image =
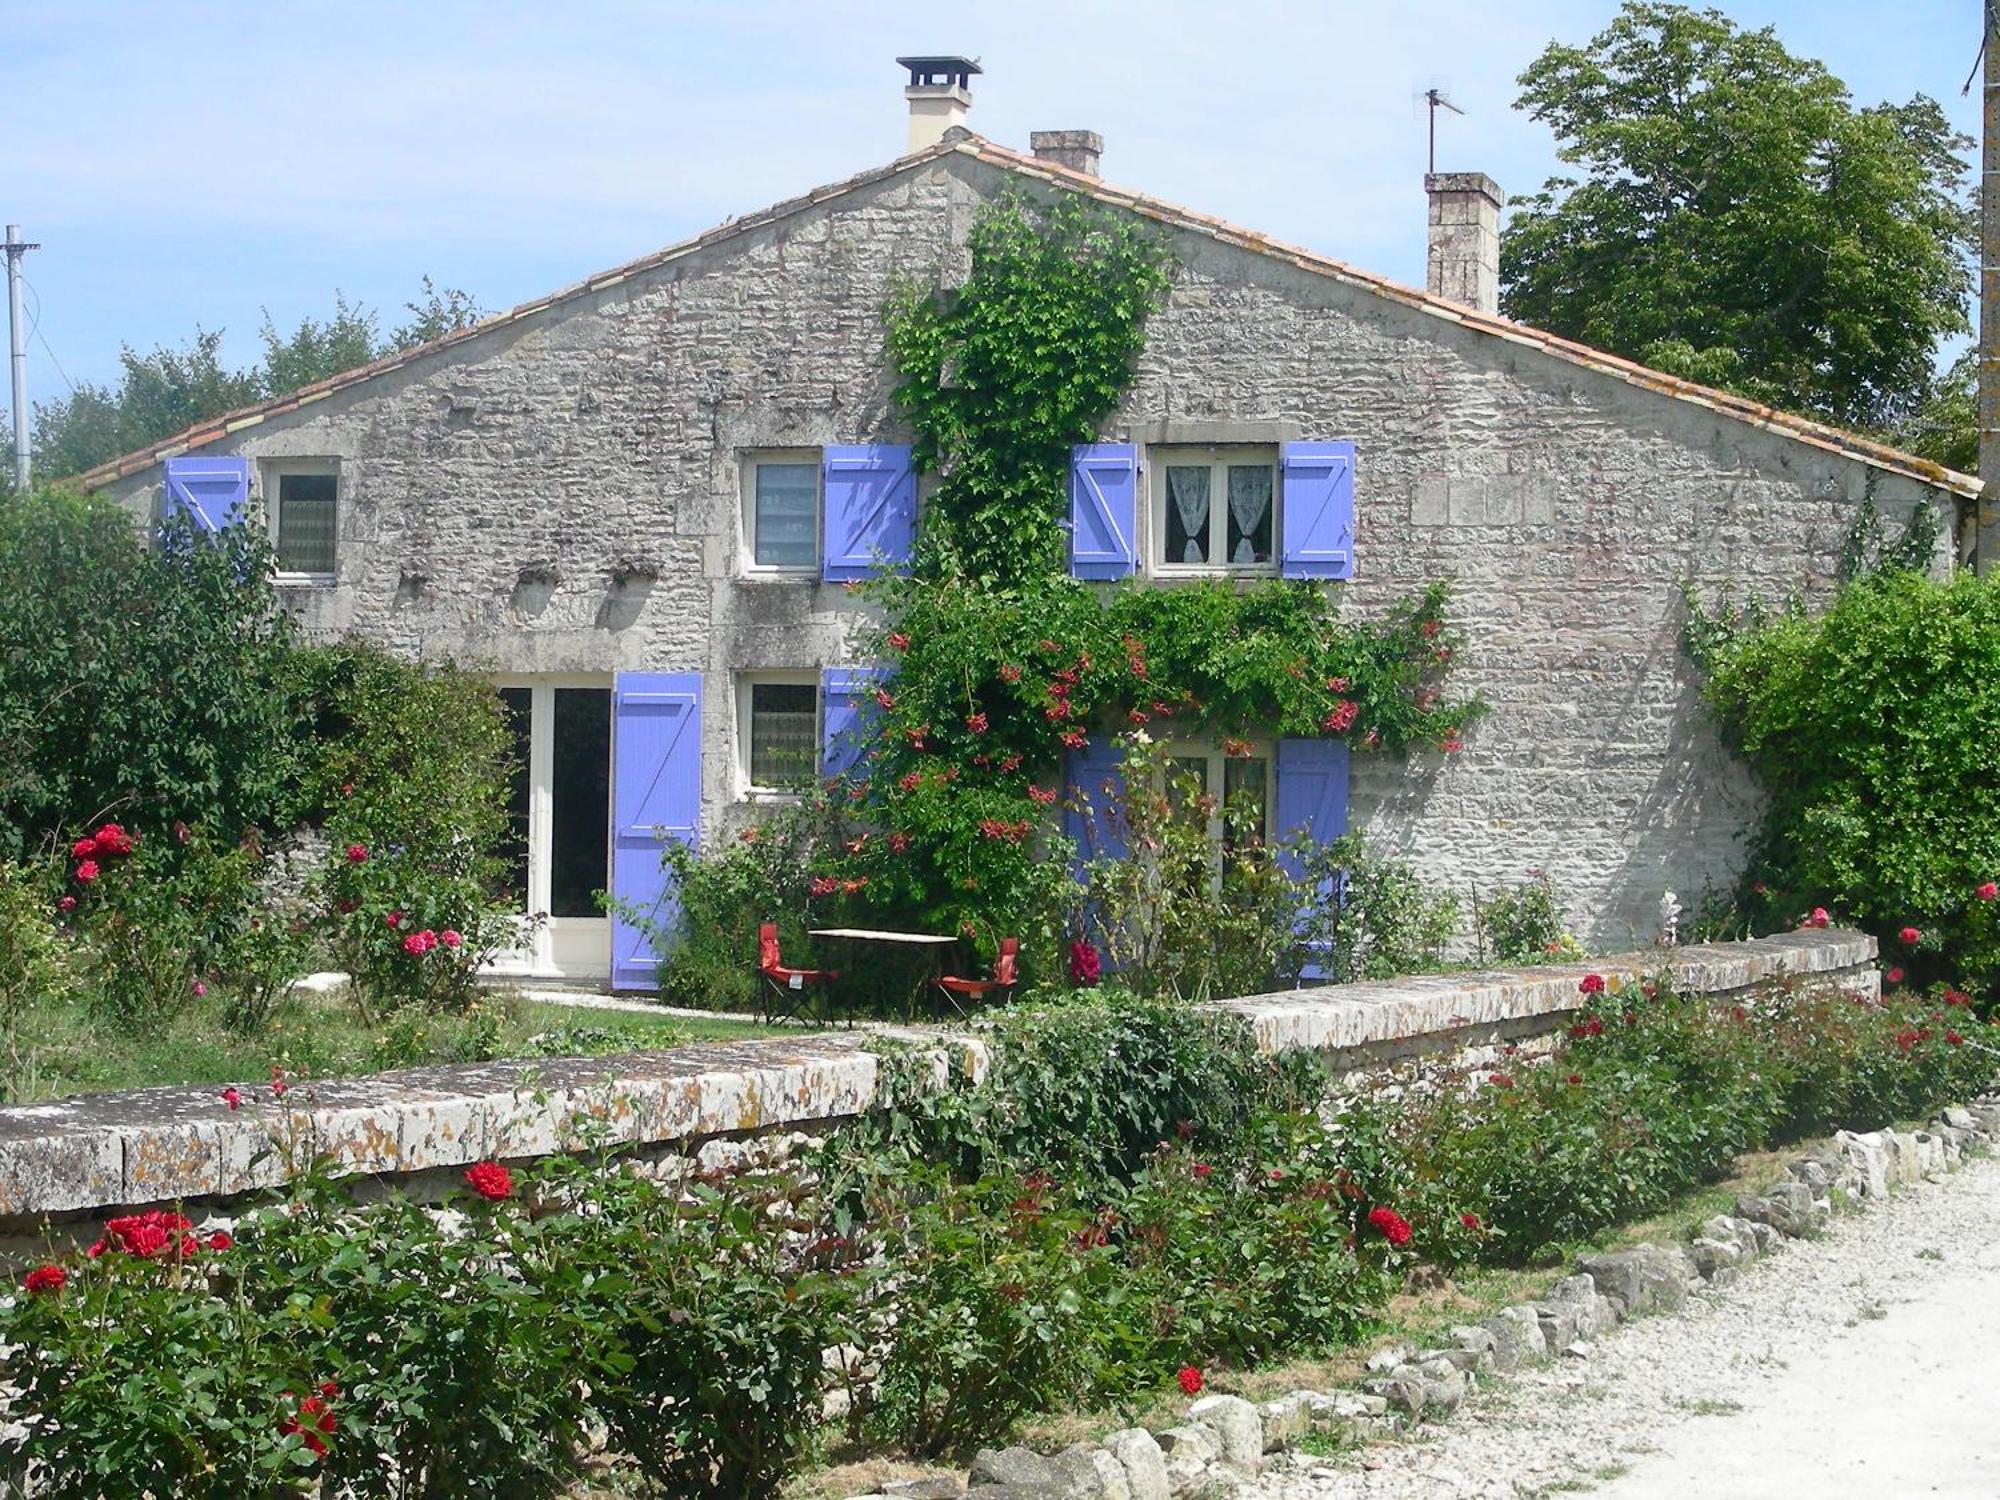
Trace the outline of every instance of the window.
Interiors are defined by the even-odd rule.
[[[1169,746],[1168,793],[1182,807],[1192,800],[1205,809],[1210,839],[1225,864],[1238,850],[1260,844],[1267,838],[1271,798],[1271,758],[1268,744],[1231,739],[1218,744],[1184,743]]]
[[[753,570],[817,571],[820,497],[822,467],[818,453],[802,450],[758,455],[746,461],[744,470],[745,518],[749,564]]]
[[[816,776],[819,757],[819,695],[817,682],[808,676],[771,676],[747,681],[739,697],[743,779],[750,795],[793,793],[811,785]]]
[[[1154,565],[1162,570],[1214,570],[1257,571],[1273,569],[1276,556],[1277,497],[1275,453],[1264,448],[1163,447],[1152,450],[1150,466]]]
[[[338,474],[325,468],[307,469],[280,468],[272,473],[266,495],[273,495],[271,522],[274,538],[277,568],[280,573],[313,577],[331,577],[335,572]]]

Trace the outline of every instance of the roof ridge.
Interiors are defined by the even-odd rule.
[[[257,423],[537,314],[563,301],[608,288],[685,255],[935,159],[959,153],[1021,175],[1035,177],[1102,202],[1350,284],[1417,310],[1745,423],[1964,496],[1980,494],[1982,481],[1881,442],[1656,370],[1606,351],[1450,300],[1137,190],[1115,187],[1092,175],[996,143],[959,128],[932,146],[723,223],[424,344],[403,350],[272,399],[230,411],[72,477],[86,490],[113,481]]]

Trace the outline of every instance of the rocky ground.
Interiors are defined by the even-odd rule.
[[[1725,1287],[1699,1290],[1678,1313],[1637,1320],[1548,1365],[1487,1378],[1454,1417],[1408,1438],[1325,1459],[1294,1454],[1236,1492],[1246,1500],[1340,1500],[1460,1497],[1499,1500],[1563,1493],[1593,1493],[1609,1500],[1841,1500],[1918,1494],[1991,1500],[2000,1494],[2000,1158],[1984,1156],[1939,1181],[1914,1185],[1835,1222],[1821,1238],[1789,1241]]]

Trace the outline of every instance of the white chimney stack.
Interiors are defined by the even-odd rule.
[[[1499,218],[1505,199],[1497,184],[1484,173],[1428,173],[1424,180],[1429,202],[1427,288],[1432,294],[1495,315],[1499,308]]]
[[[909,115],[906,154],[920,152],[938,143],[951,128],[965,126],[971,102],[969,77],[982,71],[976,60],[957,56],[912,56],[896,58],[897,63],[909,71],[909,83],[904,92],[909,104]]]

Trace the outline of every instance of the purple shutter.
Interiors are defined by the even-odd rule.
[[[198,531],[213,534],[242,519],[248,500],[250,480],[250,460],[235,456],[215,457],[184,456],[163,460],[164,514],[169,515],[185,512]]]
[[[1284,443],[1281,452],[1282,488],[1281,511],[1282,550],[1281,573],[1288,578],[1352,579],[1355,536],[1355,447],[1351,441]]]
[[[612,893],[615,901],[665,926],[677,911],[661,862],[663,843],[672,838],[693,849],[698,841],[701,794],[701,677],[699,673],[619,673],[614,688]],[[612,919],[612,984],[614,989],[655,989],[658,960],[648,935],[614,908]]]
[[[828,446],[824,451],[824,484],[822,578],[831,581],[866,579],[880,566],[899,567],[909,563],[916,513],[916,480],[910,445]]]
[[[1116,741],[1093,736],[1082,748],[1069,752],[1065,766],[1065,831],[1076,845],[1079,862],[1098,857],[1123,858],[1127,847],[1119,801],[1123,794],[1122,747]]]
[[[1073,447],[1070,471],[1071,509],[1071,574],[1079,579],[1112,580],[1132,575],[1136,565],[1136,492],[1137,448],[1131,444],[1088,444]]]
[[[866,666],[846,668],[826,668],[821,676],[822,739],[821,773],[828,778],[842,776],[862,764],[878,711],[873,695],[892,674],[887,667]]]
[[[1275,817],[1272,824],[1272,842],[1281,846],[1302,834],[1313,844],[1330,843],[1347,832],[1350,750],[1345,739],[1283,738],[1278,741],[1275,771]],[[1300,859],[1293,853],[1281,853],[1278,860],[1295,880],[1303,874]],[[1324,978],[1324,966],[1311,961],[1301,969],[1301,978]],[[1323,898],[1333,893],[1324,883],[1318,894]]]

